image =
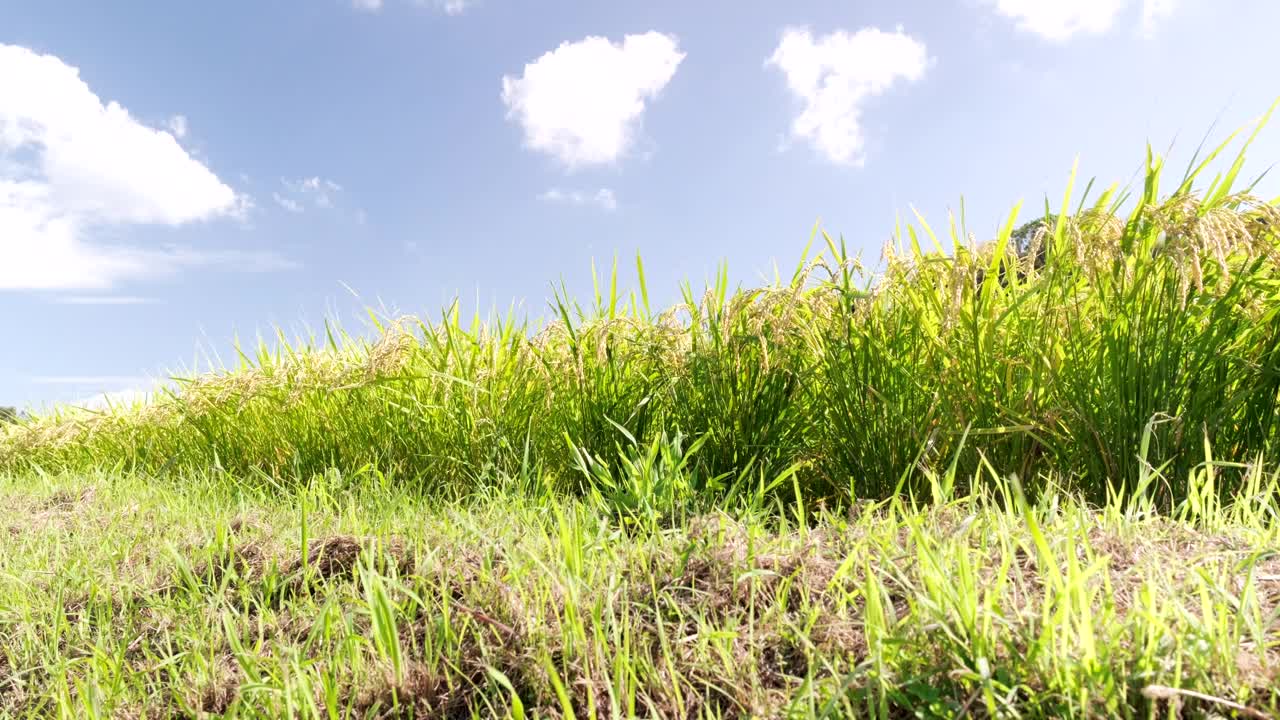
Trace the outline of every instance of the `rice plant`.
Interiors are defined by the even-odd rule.
[[[732,288],[724,267],[702,293],[686,285],[681,303],[660,313],[650,309],[643,264],[637,259],[635,291],[623,291],[616,263],[585,305],[558,291],[546,322],[516,317],[462,319],[455,304],[437,318],[373,318],[374,340],[327,324],[323,334],[241,348],[235,363],[221,372],[181,377],[152,401],[97,412],[64,408],[0,427],[0,470],[68,471],[111,466],[154,475],[214,470],[273,483],[305,482],[334,469],[347,476],[369,472],[444,499],[475,493],[498,477],[536,477],[542,491],[587,493],[601,479],[625,471],[623,445],[641,448],[677,435],[700,446],[690,460],[702,478],[734,478],[729,485],[709,483],[702,493],[721,494],[733,483],[768,484],[791,468],[796,478],[778,491],[835,506],[927,490],[927,471],[956,457],[962,478],[972,478],[984,460],[1018,477],[1033,498],[1050,475],[1095,503],[1136,484],[1154,468],[1168,470],[1169,484],[1143,486],[1166,509],[1186,497],[1184,482],[1211,447],[1215,458],[1242,467],[1276,450],[1280,373],[1277,259],[1280,210],[1239,186],[1248,141],[1228,168],[1200,189],[1226,144],[1197,159],[1172,191],[1163,196],[1164,162],[1148,152],[1143,184],[1132,192],[1068,188],[1060,206],[1024,222],[1015,208],[989,242],[979,243],[953,220],[940,235],[921,216],[900,228],[873,272],[825,232],[791,275],[756,289]],[[1225,496],[1238,488],[1244,474],[1226,471],[1216,487]]]

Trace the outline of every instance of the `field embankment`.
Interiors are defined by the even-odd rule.
[[[672,530],[646,525],[622,533],[610,509],[570,498],[554,503],[509,494],[445,505],[366,481],[353,493],[336,474],[295,494],[235,487],[218,478],[191,478],[182,486],[104,475],[3,483],[0,554],[0,717],[645,717],[649,718],[1076,717],[1264,717],[1280,708],[1280,562],[1276,487],[1229,507],[1163,518],[1138,504],[1098,510],[1059,495],[1030,508],[980,495],[916,509],[898,500],[810,517],[714,513],[678,518]]]
[[[620,292],[616,270],[586,306],[557,295],[554,321],[535,326],[521,319],[384,319],[374,341],[327,326],[324,334],[243,350],[234,368],[184,379],[152,401],[98,411],[65,408],[0,427],[0,608],[0,716],[469,717],[1173,717],[1280,713],[1280,226],[1280,210],[1237,186],[1242,157],[1207,184],[1197,164],[1173,185],[1154,158],[1138,191],[1067,194],[1059,211],[1020,225],[1013,213],[989,242],[974,242],[963,224],[940,237],[922,221],[902,229],[874,272],[825,235],[789,277],[758,290],[731,289],[726,274],[669,310],[652,309],[639,261],[635,292]]]

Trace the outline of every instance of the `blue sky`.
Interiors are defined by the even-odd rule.
[[[701,281],[726,259],[734,276],[746,283],[796,262],[816,219],[874,260],[899,214],[916,206],[938,226],[964,195],[970,230],[989,236],[1015,201],[1059,196],[1077,154],[1083,175],[1124,182],[1133,176],[1148,140],[1184,159],[1218,117],[1220,136],[1262,113],[1280,93],[1271,50],[1280,5],[1269,0],[755,0],[729,1],[295,0],[171,3],[46,0],[0,4],[0,323],[8,340],[0,355],[0,404],[36,405],[134,388],[196,359],[201,347],[225,353],[232,339],[338,316],[357,327],[363,305],[434,314],[453,297],[543,316],[552,283],[562,279],[581,298],[590,290],[590,263],[644,256],[652,294],[673,301],[681,280]],[[1257,172],[1280,157],[1280,130],[1264,133],[1251,155]]]

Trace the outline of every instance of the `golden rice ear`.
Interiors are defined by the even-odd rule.
[[[1256,197],[1243,193],[1225,197],[1211,207],[1205,207],[1203,199],[1192,193],[1183,193],[1147,210],[1147,218],[1164,237],[1157,254],[1170,258],[1180,274],[1179,281],[1185,303],[1192,287],[1199,293],[1206,292],[1204,260],[1210,260],[1218,270],[1221,281],[1209,290],[1216,292],[1224,290],[1231,278],[1233,262],[1246,262],[1265,257],[1273,263],[1280,259],[1275,240],[1280,224],[1280,210]]]
[[[371,378],[393,375],[400,371],[408,362],[414,347],[418,345],[413,329],[418,323],[417,319],[411,316],[398,316],[387,324],[380,339],[371,348],[365,360],[365,376]]]

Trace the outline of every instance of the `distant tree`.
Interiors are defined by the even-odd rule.
[[[1048,234],[1052,233],[1058,217],[1052,213],[1025,223],[1011,232],[1009,243],[1019,260],[1018,278],[1025,278],[1028,268],[1026,261],[1034,253],[1031,265],[1034,269],[1042,269],[1045,265],[1049,240]],[[999,281],[1001,285],[1007,284],[1006,269],[1002,264],[999,271]],[[979,270],[976,277],[976,286],[980,288],[985,277],[985,270]],[[1045,234],[1037,240],[1037,236],[1043,228]],[[992,240],[988,245],[994,245],[996,241]]]
[[[1010,240],[1019,258],[1025,260],[1034,250],[1035,254],[1033,264],[1036,269],[1044,268],[1048,239],[1047,234],[1051,234],[1057,222],[1057,215],[1053,214],[1048,215],[1029,221],[1013,231]],[[1046,235],[1036,244],[1036,237],[1043,227]]]
[[[15,407],[0,406],[0,423],[9,422],[15,422],[19,419],[17,411]]]

